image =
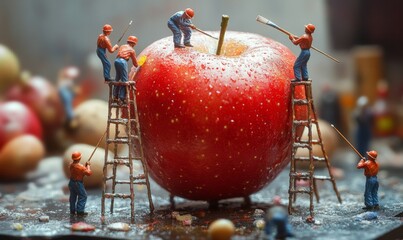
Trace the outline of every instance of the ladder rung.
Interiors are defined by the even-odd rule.
[[[129,143],[129,139],[126,137],[120,137],[122,138],[108,139],[107,138],[107,143]]]
[[[131,198],[131,194],[114,193],[106,193],[105,192],[104,197],[109,199],[110,198],[120,198],[124,199]]]
[[[311,148],[310,144],[306,143],[294,142],[293,147],[296,148],[306,148],[311,149]]]
[[[118,160],[120,161],[121,160],[129,160],[129,156],[123,156],[121,157],[116,157],[113,159]],[[139,157],[132,157],[131,159],[134,161],[141,161],[141,158]]]
[[[126,108],[129,106],[127,104],[115,103],[110,103],[110,107],[113,108]]]
[[[307,125],[309,124],[309,120],[295,120],[294,119],[293,124],[298,125]],[[315,119],[311,119],[311,123],[317,123],[317,120]]]
[[[291,85],[297,86],[300,85],[311,85],[311,81],[309,78],[308,81],[304,80],[305,81],[295,81],[291,82]]]
[[[309,141],[307,140],[301,140],[295,143],[305,144],[309,144]],[[314,144],[323,144],[318,140],[312,140],[311,143]]]
[[[314,176],[309,175],[311,174],[310,173],[306,172],[293,172],[295,173],[290,173],[290,177],[292,177],[298,179],[309,179]]]
[[[308,157],[294,157],[294,160],[299,161],[310,161],[310,158]],[[324,161],[327,160],[323,157],[321,157],[313,156],[313,160],[316,161]]]
[[[126,119],[109,119],[109,123],[120,124],[127,124],[128,120]]]
[[[113,174],[112,176],[106,177],[105,180],[106,181],[112,180],[114,178]]]
[[[314,179],[321,180],[333,180],[331,177],[327,176],[314,176]]]
[[[292,189],[291,190],[290,188],[289,193],[293,194],[296,193],[300,193],[311,194],[311,191],[307,188],[302,188],[300,189],[296,189],[298,190]]]
[[[119,184],[130,184],[130,180],[118,180],[114,183]],[[134,179],[133,184],[138,185],[146,185],[146,182],[145,181],[141,181],[135,180]]]
[[[295,105],[305,105],[310,103],[311,102],[306,99],[294,99],[293,102]]]
[[[129,167],[130,165],[129,161],[127,160],[118,160],[116,159],[112,161],[108,161],[105,163],[111,165],[115,164],[120,165],[125,165]]]

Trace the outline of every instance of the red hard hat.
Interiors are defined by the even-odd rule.
[[[314,33],[315,29],[315,26],[313,24],[309,24],[304,27],[311,33]]]
[[[79,152],[73,152],[72,155],[72,159],[73,161],[77,161],[81,160],[81,153]]]
[[[127,40],[128,43],[132,43],[137,44],[138,40],[139,39],[135,36],[129,36]]]
[[[189,18],[193,18],[194,17],[194,13],[193,9],[189,8],[187,8],[185,9],[185,13]]]
[[[105,31],[109,32],[113,31],[113,29],[111,25],[107,24],[106,23],[103,27],[103,31]]]
[[[368,157],[369,157],[374,160],[376,160],[378,153],[376,151],[372,150],[372,151],[367,152]]]

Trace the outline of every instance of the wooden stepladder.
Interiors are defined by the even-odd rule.
[[[327,180],[331,181],[334,190],[340,203],[342,202],[340,195],[337,188],[335,180],[331,171],[331,166],[324,147],[318,121],[317,115],[314,106],[312,95],[311,80],[307,81],[291,82],[291,101],[293,118],[292,116],[292,137],[293,141],[292,145],[291,162],[289,178],[289,203],[288,210],[290,215],[292,212],[292,203],[296,201],[296,194],[300,193],[309,194],[310,200],[310,215],[313,219],[314,215],[313,195],[314,193],[318,203],[319,201],[319,197],[316,180]],[[325,162],[328,172],[328,176],[319,176],[314,174],[316,164],[320,162]],[[299,107],[307,111],[307,119],[299,120],[296,119],[296,108]],[[295,91],[297,87],[305,87],[305,98],[301,99],[295,99]],[[297,136],[297,130],[302,130],[306,127],[308,131],[308,140],[303,140]],[[304,161],[309,161],[309,170],[297,170],[297,162],[301,162]],[[297,157],[296,153],[299,148],[304,148],[308,149],[309,155],[308,157]],[[323,157],[315,156],[313,153],[313,146],[319,144]],[[309,187],[302,188],[297,186],[297,180],[307,180],[309,183]],[[312,125],[316,125],[318,139],[313,139]]]
[[[150,211],[152,213],[154,209],[150,188],[147,165],[146,166],[142,145],[140,127],[138,119],[138,114],[136,100],[136,91],[134,82],[130,81],[128,82],[112,82],[108,83],[109,87],[108,114],[106,134],[106,143],[104,164],[103,171],[104,178],[102,196],[101,215],[104,222],[105,216],[105,200],[110,198],[110,212],[113,213],[114,203],[115,198],[130,199],[131,213],[131,222],[134,223],[135,213],[135,205],[134,207],[135,198],[134,185],[146,185]],[[126,89],[126,98],[124,102],[113,98],[113,88],[120,87]],[[130,173],[127,179],[117,179],[117,167],[121,165],[128,167]],[[119,144],[128,146],[128,152],[126,156],[122,156],[118,151]],[[116,192],[116,185],[128,185],[130,192]],[[133,161],[140,161],[142,166],[142,170],[137,170],[136,176],[133,167]],[[113,147],[113,156],[111,158],[108,150],[111,143]],[[108,166],[112,164],[112,174],[108,176]],[[125,130],[124,133],[120,133],[119,126],[123,126]],[[111,191],[109,192],[108,182],[111,181]]]

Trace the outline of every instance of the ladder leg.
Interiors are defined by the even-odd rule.
[[[104,159],[103,174],[103,182],[101,206],[101,218],[104,222],[105,212],[105,195],[107,186],[106,182],[107,172],[107,163],[109,155],[108,149],[109,143],[108,144],[109,135],[109,131],[110,125],[108,120],[107,124],[106,135],[105,139],[106,143]],[[112,85],[110,84],[108,84],[109,90],[108,109],[108,119],[110,119],[112,114],[111,105],[112,98],[111,100],[112,94]]]
[[[316,179],[313,179],[313,186],[315,195],[317,202],[318,204],[320,200],[320,198],[318,192],[317,183]]]
[[[145,159],[142,142],[140,126],[139,121],[138,111],[136,101],[136,95],[135,88],[132,94],[133,94],[133,101],[134,105],[133,107],[136,121],[135,122],[135,127],[138,138],[138,151],[140,155],[141,159],[141,162],[143,170],[145,177],[147,192],[148,199],[150,212],[153,213],[154,209],[154,207],[152,199],[151,191],[149,179],[148,168],[146,162],[145,164]]]

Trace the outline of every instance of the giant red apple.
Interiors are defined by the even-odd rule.
[[[245,197],[263,188],[267,183],[271,182],[288,163],[291,146],[291,128],[290,81],[293,77],[293,65],[295,58],[291,51],[281,44],[272,40],[255,34],[227,31],[221,57],[214,54],[218,42],[198,33],[192,36],[193,48],[177,49],[173,47],[172,37],[162,39],[147,47],[140,55],[147,55],[147,60],[135,76],[137,91],[137,101],[146,161],[153,179],[173,195],[195,200],[206,200],[211,201],[235,197]],[[303,95],[302,89],[298,89],[298,94]],[[297,116],[302,117],[303,110]]]

